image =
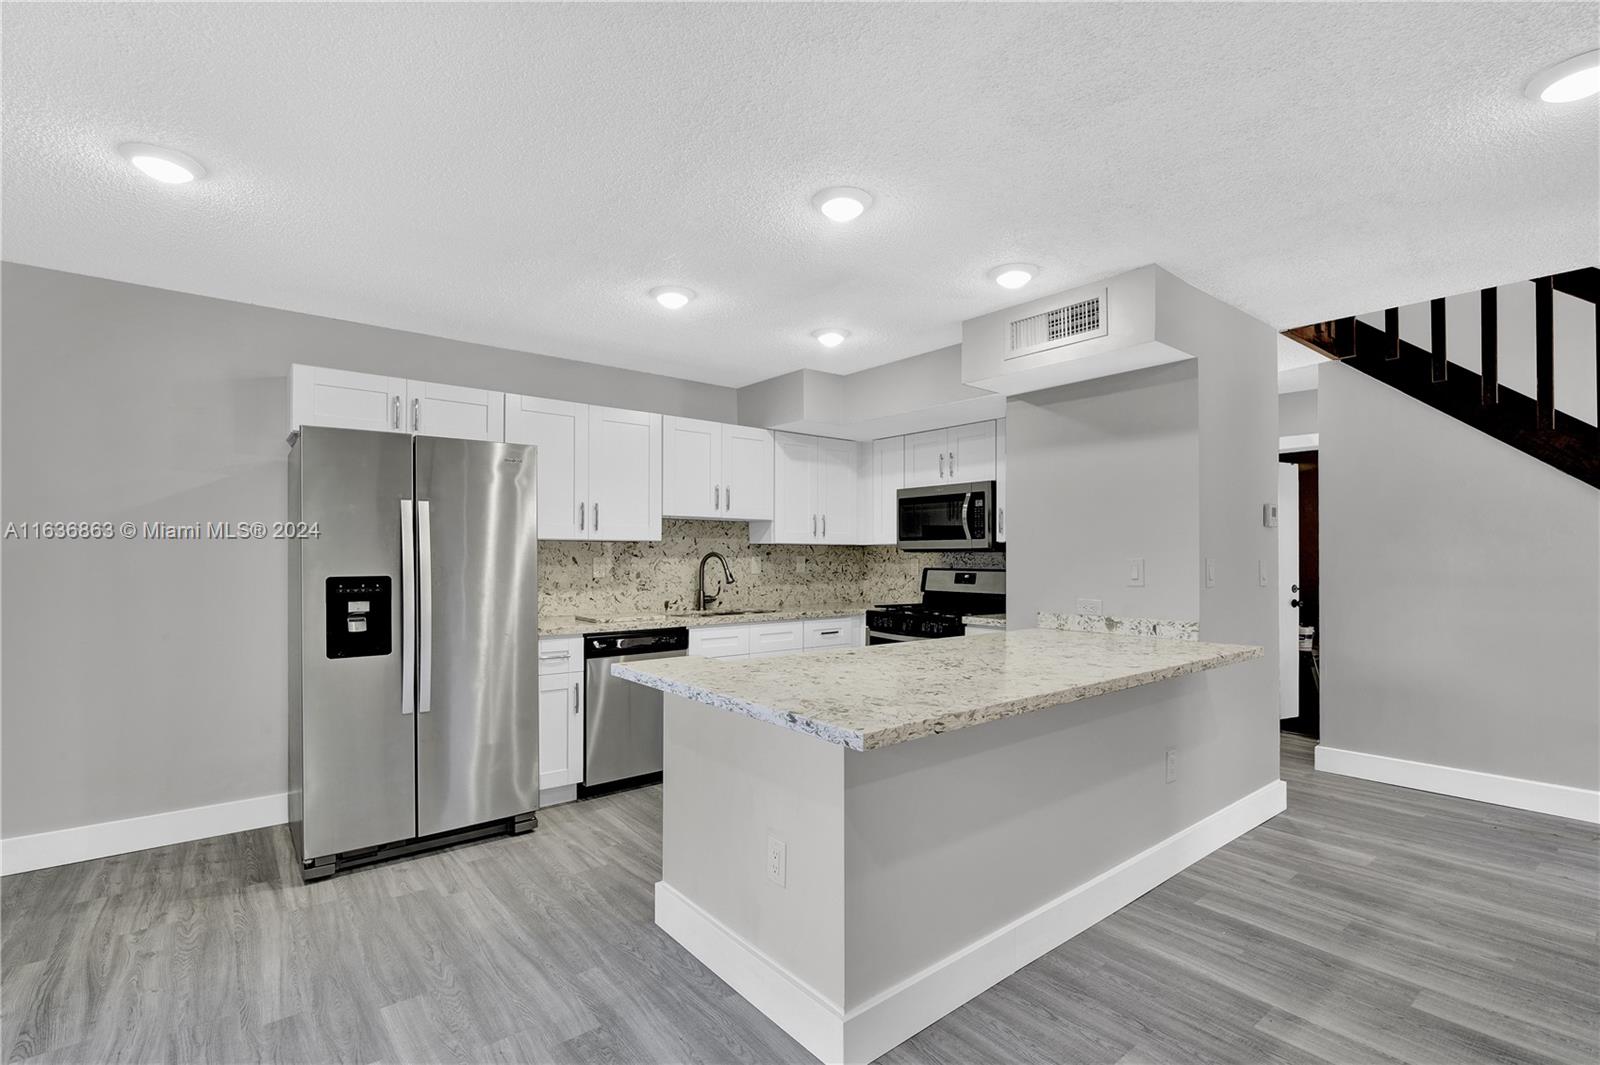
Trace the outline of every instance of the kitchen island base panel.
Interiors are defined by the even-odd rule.
[[[874,751],[855,752],[675,696],[667,697],[662,879],[656,890],[657,924],[822,1061],[868,1061],[1285,807],[1273,747],[1253,740],[1273,723],[1209,696],[1209,680],[1200,675]],[[768,878],[768,837],[786,845],[787,887]],[[1180,751],[1179,780],[1166,783],[1166,749]]]

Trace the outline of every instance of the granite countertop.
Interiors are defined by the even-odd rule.
[[[675,658],[612,665],[613,675],[857,750],[868,750],[1034,711],[1085,698],[1261,657],[1262,647],[1100,633],[1031,629],[758,659]]]
[[[539,634],[541,638],[579,635],[637,629],[675,627],[699,628],[723,625],[744,625],[810,619],[847,617],[863,613],[873,605],[860,602],[819,606],[764,608],[752,613],[730,614],[706,613],[693,611],[609,616],[604,618],[568,615],[540,615],[539,620]]]
[[[994,629],[1007,629],[1007,616],[1003,614],[985,614],[983,615],[971,615],[963,616],[962,623],[967,626]]]

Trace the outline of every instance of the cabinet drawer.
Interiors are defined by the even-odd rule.
[[[749,654],[758,655],[801,650],[804,646],[802,622],[797,621],[751,625],[749,629]]]
[[[720,626],[689,631],[689,655],[712,658],[748,655],[749,649],[749,626]]]
[[[545,638],[539,641],[538,648],[539,661],[538,670],[540,676],[577,672],[581,672],[583,668],[582,645],[581,637]]]
[[[856,645],[856,622],[854,618],[808,620],[804,624],[804,646],[806,650],[852,646]]]

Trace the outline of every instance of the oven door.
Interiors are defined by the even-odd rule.
[[[893,643],[917,641],[928,637],[892,634],[874,631],[869,629],[867,633],[867,642],[869,646]]]
[[[996,547],[993,525],[995,482],[987,481],[901,489],[897,493],[897,544],[903,550],[990,550]]]

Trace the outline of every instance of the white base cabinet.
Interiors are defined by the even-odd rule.
[[[581,638],[542,639],[539,643],[539,787],[541,792],[575,786],[583,781],[584,681]]]
[[[750,659],[864,645],[864,616],[846,617],[703,627],[689,630],[689,656],[733,659]]]

